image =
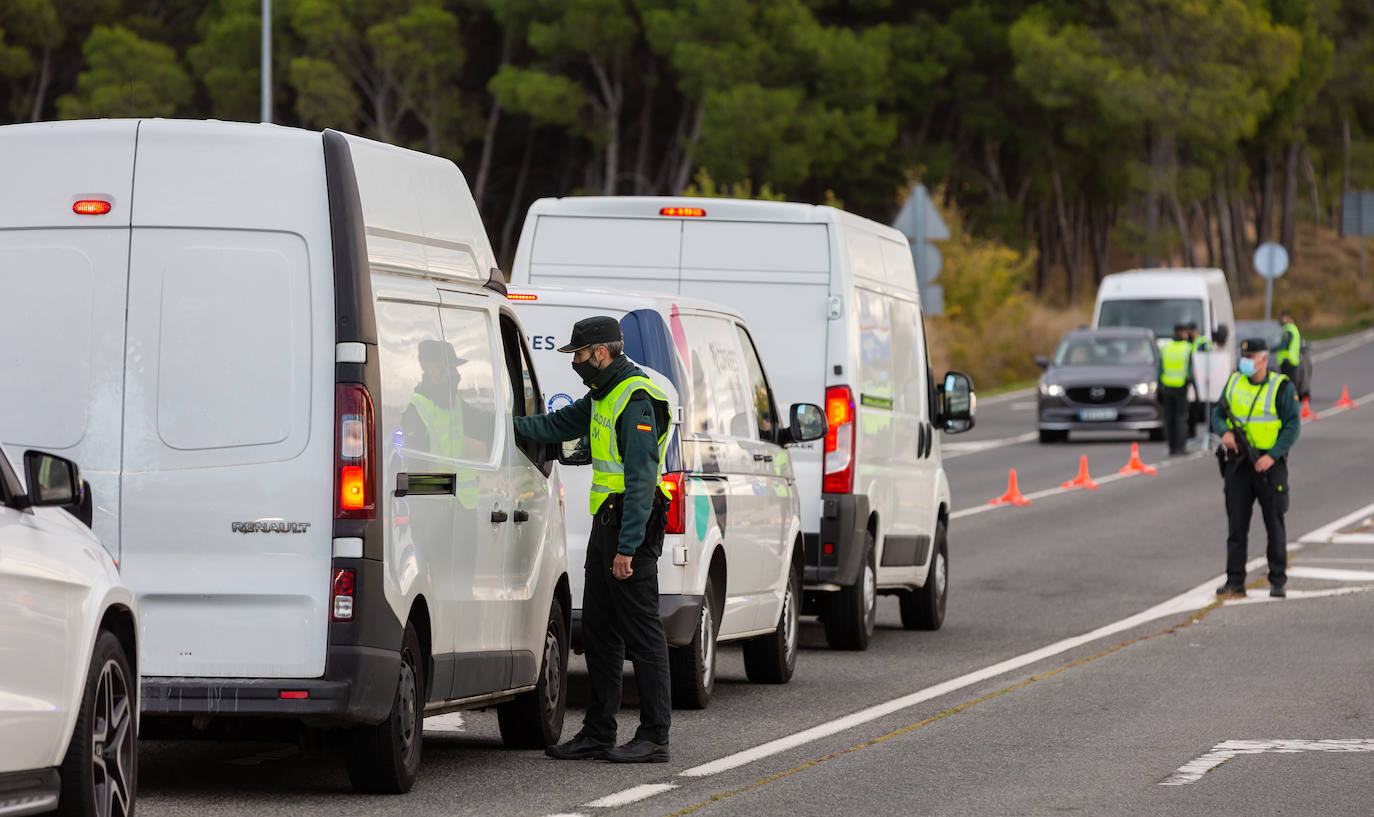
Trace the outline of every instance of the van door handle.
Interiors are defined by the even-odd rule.
[[[396,487],[394,493],[395,497],[455,495],[457,476],[452,473],[415,473],[399,472],[396,477]]]
[[[529,521],[530,516],[527,510],[517,509],[514,512],[514,522],[518,524]]]
[[[756,453],[752,455],[755,462],[772,462],[774,457],[770,454],[762,454]]]
[[[490,519],[492,524],[499,524],[507,522],[510,516],[505,511],[497,509],[492,511]]]

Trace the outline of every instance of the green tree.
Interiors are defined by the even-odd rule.
[[[95,26],[83,49],[87,69],[79,76],[75,91],[58,99],[57,105],[59,116],[64,119],[147,116],[171,117],[190,103],[194,90],[192,81],[180,64],[172,46],[145,40],[122,26]]]

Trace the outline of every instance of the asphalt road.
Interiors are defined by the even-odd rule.
[[[706,712],[675,712],[671,764],[643,767],[554,762],[537,753],[501,749],[494,713],[467,713],[428,721],[421,778],[411,795],[365,798],[352,793],[338,760],[280,744],[143,742],[139,812],[144,815],[215,814],[598,815],[825,814],[1038,815],[1061,814],[1374,814],[1374,591],[1374,438],[1374,332],[1318,346],[1312,408],[1328,409],[1346,383],[1361,408],[1328,412],[1306,427],[1290,461],[1293,502],[1287,525],[1293,552],[1289,599],[1270,602],[1264,590],[1260,521],[1252,536],[1251,598],[1216,606],[1211,597],[1224,563],[1225,522],[1216,465],[1206,454],[1164,461],[1162,445],[1141,443],[1142,459],[1160,466],[1157,476],[1114,477],[1095,491],[1059,491],[1085,453],[1098,480],[1115,474],[1128,457],[1130,436],[1046,446],[1017,438],[1035,427],[1030,394],[981,405],[976,431],[948,442],[997,442],[986,449],[959,445],[947,463],[959,512],[951,527],[951,598],[946,626],[935,634],[902,631],[894,599],[880,602],[879,631],[867,653],[829,652],[817,623],[806,623],[797,675],[786,687],[747,684],[738,649],[722,649],[718,697]],[[1031,507],[990,507],[1015,466]],[[633,733],[633,697],[621,721],[623,738]],[[573,710],[565,734],[574,733],[582,712]],[[575,687],[574,708],[586,699]]]

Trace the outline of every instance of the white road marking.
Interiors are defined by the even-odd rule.
[[[1159,784],[1165,786],[1179,786],[1194,783],[1209,771],[1237,756],[1267,753],[1296,753],[1313,751],[1326,752],[1374,752],[1374,740],[1358,739],[1340,739],[1336,740],[1230,740],[1217,744],[1208,752],[1182,766],[1171,776]]]
[[[609,795],[585,804],[584,808],[614,808],[637,802],[667,791],[677,788],[677,784],[661,783],[651,783],[638,785],[614,794]]]
[[[1314,362],[1320,362],[1341,355],[1366,344],[1374,340],[1374,331],[1368,331],[1356,336],[1350,341],[1332,349],[1311,354]]]
[[[1357,586],[1345,587],[1316,591],[1310,591],[1291,589],[1287,590],[1287,600],[1297,600],[1340,596],[1366,592],[1374,589],[1374,585],[1361,585]],[[1240,599],[1228,601],[1227,605],[1241,605],[1282,602],[1286,599],[1270,597],[1265,592],[1261,594]],[[1288,573],[1292,576],[1292,567]]]
[[[1337,534],[1331,538],[1331,543],[1336,544],[1374,544],[1374,534],[1366,533],[1350,533],[1346,534]]]
[[[1287,570],[1287,574],[1292,577],[1333,581],[1374,581],[1374,571],[1367,571],[1314,567],[1295,566]]]
[[[1037,407],[1037,403],[1030,401],[1023,402],[1016,402],[1011,404],[1010,409],[1013,411],[1023,411],[1035,409]]]
[[[1028,387],[985,398],[979,397],[977,401],[981,406],[994,405],[1014,400],[1034,394],[1036,387]]]
[[[1215,600],[1214,589],[1217,583],[1225,581],[1226,576],[1221,574],[1167,601],[1134,615],[1078,636],[1072,637],[916,692],[875,705],[851,714],[716,760],[679,772],[682,777],[704,777],[733,769],[830,736],[913,706],[993,678],[1162,617],[1190,613],[1207,606]],[[1247,573],[1266,563],[1265,557],[1257,557],[1246,564]],[[1302,547],[1294,544],[1289,550]]]
[[[1015,445],[1035,440],[1038,436],[1038,432],[1033,431],[1012,437],[991,440],[947,443],[941,445],[944,459],[951,459],[998,448],[1006,446]]]
[[[547,815],[547,817],[586,817],[586,815],[579,813],[558,813],[560,814]]]
[[[1346,407],[1333,407],[1317,412],[1317,418],[1320,420],[1352,410]],[[1358,397],[1352,399],[1356,404],[1355,409],[1363,408],[1371,403],[1374,399],[1374,392]]]
[[[435,734],[450,734],[466,732],[466,728],[461,711],[426,717],[423,723],[423,732]]]
[[[1307,544],[1328,543],[1344,529],[1355,526],[1356,523],[1368,524],[1374,515],[1374,504],[1370,504],[1343,517],[1320,527],[1300,537],[1299,541]]]

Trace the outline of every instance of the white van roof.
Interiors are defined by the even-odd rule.
[[[1210,286],[1220,285],[1225,288],[1225,275],[1220,269],[1190,268],[1160,268],[1133,270],[1110,274],[1104,277],[1099,289],[1099,300],[1123,297],[1142,296],[1152,296],[1157,297],[1184,294],[1206,295]]]
[[[592,309],[602,309],[626,313],[647,308],[666,313],[673,307],[694,311],[720,313],[743,323],[744,319],[737,311],[718,303],[703,299],[656,292],[611,289],[602,287],[567,287],[555,285],[530,286],[526,285],[512,285],[508,288],[511,295],[530,294],[537,296],[536,303]],[[512,302],[519,303],[520,299],[516,297]]]
[[[804,223],[827,223],[859,228],[885,236],[905,244],[908,240],[896,229],[830,206],[787,202],[721,198],[671,197],[582,196],[538,199],[530,208],[528,216],[549,215],[612,218],[703,218],[714,221],[738,221]],[[663,209],[703,210],[704,214],[697,216],[664,214]]]

